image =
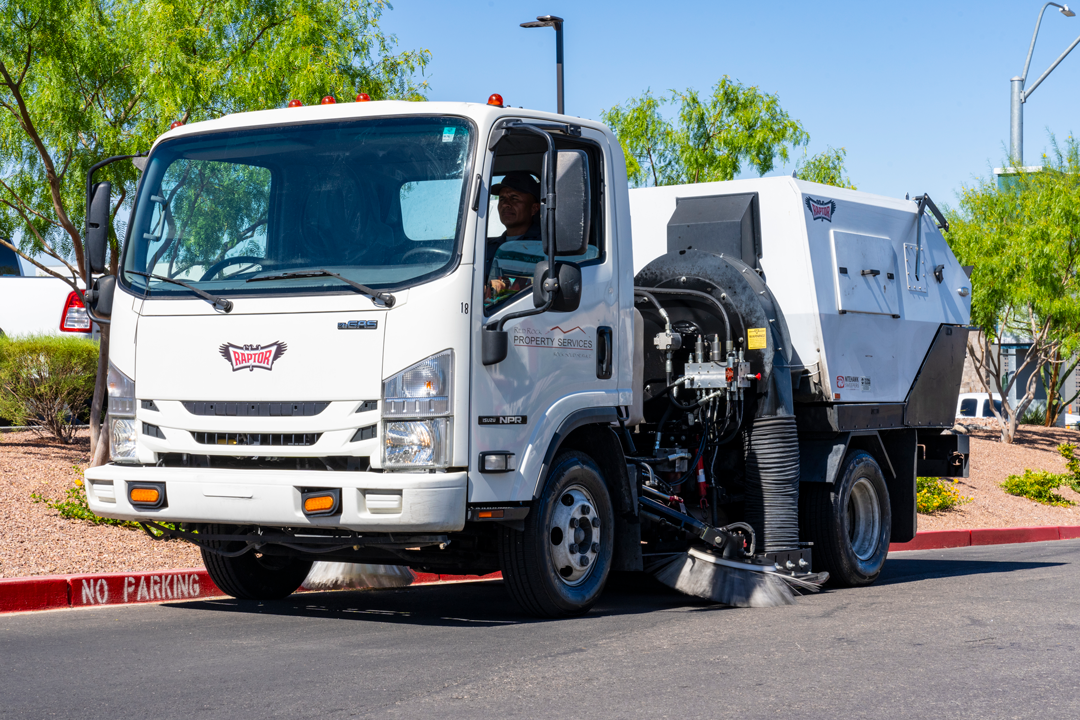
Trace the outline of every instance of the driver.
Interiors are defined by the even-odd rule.
[[[509,242],[527,242],[529,246],[540,248],[541,238],[539,219],[540,204],[539,200],[540,190],[539,182],[529,173],[524,171],[513,171],[506,174],[502,181],[492,186],[491,193],[499,197],[498,210],[500,220],[505,227],[504,233],[497,238],[489,238],[486,245],[484,299],[488,304],[526,288],[530,280],[520,276],[511,278],[495,256],[500,247]]]

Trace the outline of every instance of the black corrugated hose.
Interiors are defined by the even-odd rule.
[[[744,450],[746,462],[745,497],[747,519],[759,539],[758,547],[768,552],[798,547],[799,535],[798,515],[799,449],[795,416],[756,418],[744,434]]]

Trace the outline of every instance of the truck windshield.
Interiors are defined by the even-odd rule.
[[[353,291],[333,273],[378,290],[397,290],[430,280],[448,271],[457,256],[464,218],[471,151],[469,122],[458,117],[416,117],[301,125],[198,135],[162,143],[154,152],[142,179],[122,262],[122,282],[134,292],[158,297],[191,296],[191,289],[135,273],[178,279],[215,295],[227,296]],[[288,271],[323,269],[332,272],[296,278]],[[258,282],[247,282],[265,276],[282,276]]]

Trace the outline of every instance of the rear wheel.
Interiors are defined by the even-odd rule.
[[[224,592],[238,599],[253,600],[277,600],[288,596],[298,589],[311,569],[312,561],[297,558],[268,555],[250,551],[235,557],[228,557],[203,548],[201,552],[204,565],[215,584]],[[216,525],[201,525],[199,531],[210,534],[228,534],[237,530],[236,526]],[[207,545],[229,551],[236,551],[244,546],[240,543],[230,543],[210,540]]]
[[[887,555],[891,530],[891,507],[887,488],[880,468],[872,456],[863,451],[853,451],[848,454],[834,485],[807,483],[800,486],[802,517],[801,522],[806,538],[814,543],[812,550],[815,568],[829,571],[831,585],[842,587],[854,587],[872,584],[878,578]]]
[[[523,533],[504,526],[500,530],[499,554],[504,580],[512,597],[527,613],[542,617],[562,617],[585,613],[595,603],[602,591],[610,571],[613,553],[614,518],[609,494],[600,470],[592,459],[577,450],[559,453],[553,463],[540,497],[526,520]]]

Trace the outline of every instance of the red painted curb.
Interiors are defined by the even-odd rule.
[[[936,531],[917,533],[915,539],[906,543],[894,543],[890,545],[890,552],[951,548],[958,547],[1021,543],[1080,538],[1080,526],[1045,526],[1037,527]]]
[[[960,547],[971,546],[971,530],[948,530],[946,531],[933,531],[917,533],[914,539],[905,543],[894,543],[890,545],[889,552]]]
[[[971,542],[972,546],[981,545],[989,545],[1034,542],[1060,539],[1059,527],[1025,527],[1021,528],[983,529],[971,530]]]
[[[66,576],[40,576],[27,578],[0,579],[0,613],[41,610],[70,607],[69,586]]]

